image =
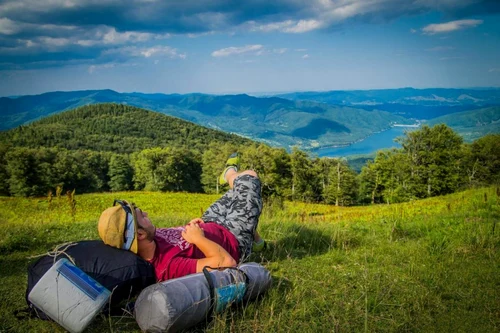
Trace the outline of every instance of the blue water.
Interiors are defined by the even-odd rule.
[[[398,148],[402,147],[393,140],[397,137],[404,136],[404,132],[407,131],[415,130],[415,128],[393,127],[390,129],[370,136],[364,140],[346,147],[332,148],[324,148],[316,150],[312,153],[316,154],[320,157],[342,157],[351,155],[370,154],[382,149],[388,149],[393,147]]]

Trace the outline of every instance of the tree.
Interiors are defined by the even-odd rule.
[[[109,162],[109,170],[108,174],[110,179],[108,183],[111,191],[124,191],[128,190],[132,188],[132,184],[133,170],[129,160],[127,156],[123,155],[113,154]]]
[[[137,154],[133,154],[133,161],[134,175],[133,179],[135,188],[156,191],[178,191],[199,192],[202,190],[200,176],[201,178],[201,165],[200,163],[201,157],[190,151],[185,150],[181,148],[154,148],[144,150]]]
[[[369,203],[373,204],[382,200],[381,175],[381,171],[379,165],[374,162],[376,161],[369,161],[362,169],[360,174],[358,175],[359,191],[358,193],[360,202],[365,203]]]
[[[356,200],[357,193],[356,178],[356,173],[350,169],[346,160],[344,159],[333,159],[334,167],[330,168],[328,175],[328,181],[324,191],[324,198],[326,202],[330,204],[333,203],[337,206],[345,206],[352,205]]]
[[[10,195],[29,197],[27,196],[45,195],[50,187],[53,177],[51,167],[54,157],[54,151],[48,150],[44,148],[38,149],[18,148],[14,148],[5,154],[6,166],[6,170],[9,177],[8,182]]]
[[[380,194],[382,198],[382,201],[388,204],[406,201],[412,198],[409,183],[410,176],[408,156],[401,149],[391,149],[393,150],[378,151],[374,162],[378,177]]]
[[[468,186],[495,184],[500,183],[500,134],[491,134],[478,139],[469,145],[464,145],[462,151],[463,157],[463,168],[467,177]]]
[[[288,153],[283,149],[275,149],[263,144],[252,145],[242,149],[242,169],[250,169],[255,170],[258,174],[262,184],[262,194],[265,199],[270,198],[282,198],[290,193],[289,189],[291,181],[290,159]]]
[[[412,186],[410,190],[415,197],[420,198],[450,193],[454,192],[461,185],[460,168],[460,157],[462,138],[450,128],[442,123],[431,128],[425,125],[419,130],[406,133],[406,136],[398,140],[403,147],[403,151],[407,154],[409,161],[410,178],[409,182]]]
[[[291,162],[292,182],[291,186],[292,200],[311,201],[320,201],[321,197],[321,182],[316,170],[313,168],[313,164],[306,153],[294,147],[290,158]]]
[[[2,144],[0,144],[0,195],[8,195],[9,193],[9,183],[8,185],[9,176],[7,170],[7,163],[6,156],[7,152],[11,149],[6,145]]]
[[[86,170],[85,165],[78,160],[74,151],[69,151],[65,149],[59,149],[51,168],[54,175],[51,182],[51,187],[60,186],[68,190],[78,190],[78,192],[85,192],[85,188],[87,185],[88,181],[81,181]]]
[[[225,163],[230,155],[238,150],[235,145],[228,143],[223,144],[216,142],[211,142],[206,150],[204,150],[202,157],[202,168],[201,181],[203,188],[206,193],[219,193],[219,187],[218,178],[225,166]]]

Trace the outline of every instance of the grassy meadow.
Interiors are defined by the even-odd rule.
[[[252,259],[268,267],[273,277],[273,286],[265,296],[256,302],[232,308],[197,330],[215,332],[499,332],[500,325],[500,189],[491,187],[402,204],[344,208],[335,206],[285,202],[284,205],[267,204],[262,215],[259,229],[269,245],[267,250]],[[112,204],[114,198],[129,199],[146,211],[157,226],[165,227],[183,224],[200,215],[219,196],[198,194],[143,192],[76,195],[73,202],[66,196],[47,198],[0,198],[0,332],[64,332],[56,323],[32,319],[17,320],[12,312],[26,307],[25,298],[28,265],[36,260],[35,256],[42,254],[61,243],[89,239],[97,239],[97,221],[101,212]],[[140,332],[131,315],[113,317],[101,315],[89,326],[89,332]]]

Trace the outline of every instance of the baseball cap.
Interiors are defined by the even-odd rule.
[[[108,208],[102,213],[98,223],[98,231],[99,235],[105,244],[121,249],[129,250],[134,253],[138,253],[137,238],[137,230],[138,228],[135,210],[135,205],[124,200],[114,200],[113,207]]]

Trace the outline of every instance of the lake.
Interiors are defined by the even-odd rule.
[[[402,147],[398,143],[394,142],[395,137],[404,136],[404,132],[408,130],[414,130],[417,128],[399,127],[392,127],[391,129],[372,135],[364,140],[345,147],[331,148],[324,148],[312,151],[312,152],[320,157],[342,157],[351,155],[370,154],[382,149],[388,149],[393,147],[398,148]]]

